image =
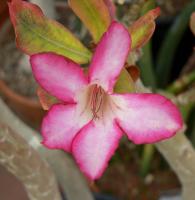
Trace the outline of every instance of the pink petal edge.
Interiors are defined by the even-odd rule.
[[[72,145],[72,152],[81,170],[89,179],[94,180],[100,178],[107,166],[110,159],[118,146],[122,133],[114,121],[105,124],[99,121],[92,121],[87,125],[85,126],[75,138]]]
[[[101,85],[104,89],[106,91],[110,91],[108,92],[112,93],[113,87],[124,65],[129,52],[131,43],[131,39],[128,30],[121,24],[114,21],[110,26],[108,30],[102,37],[95,51],[89,70],[89,74],[90,82],[96,84]]]
[[[121,128],[127,135],[129,139],[133,141],[135,144],[154,143],[171,137],[175,135],[176,133],[183,125],[182,117],[178,109],[171,101],[164,97],[160,95],[156,94],[125,94],[123,95],[113,95],[120,108],[117,112],[117,116],[116,120],[118,124]]]
[[[38,83],[49,93],[54,96],[63,101],[72,103],[74,100],[75,95],[76,91],[77,91],[88,83],[88,82],[80,66],[75,63],[72,61],[62,56],[52,53],[41,53],[33,55],[30,57],[30,61],[32,68],[33,74]]]

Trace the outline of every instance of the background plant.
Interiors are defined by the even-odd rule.
[[[183,113],[186,122],[189,122],[189,128],[187,131],[188,136],[192,139],[194,138],[193,131],[193,120],[191,120],[194,115],[194,96],[193,92],[194,88],[193,84],[194,82],[194,69],[191,69],[189,73],[182,75],[177,80],[170,84],[170,74],[172,67],[172,61],[176,50],[182,35],[188,26],[189,20],[191,14],[194,9],[194,0],[190,5],[186,7],[172,27],[163,43],[159,54],[156,63],[154,63],[154,59],[152,58],[151,47],[151,43],[148,43],[142,50],[142,55],[140,60],[139,58],[139,63],[141,71],[141,76],[144,84],[150,87],[159,92],[162,92],[167,95],[172,97],[176,101],[180,107]],[[78,62],[83,63],[88,62],[90,59],[91,51],[79,43],[78,40],[71,36],[67,30],[62,33],[71,39],[74,46],[69,46],[69,40],[67,44],[64,40],[64,46],[68,47],[68,51],[63,51],[59,48],[55,47],[57,50],[52,46],[54,52],[61,52],[63,55],[68,56]],[[89,30],[91,29],[92,34],[94,39],[94,43],[96,43],[101,34],[101,31],[104,32],[106,26],[106,21],[111,19],[108,14],[105,18],[105,16],[101,20],[101,14],[97,13],[95,20],[98,19],[95,24],[95,28],[90,25],[90,21],[87,21],[85,16],[81,10],[84,9],[85,13],[90,14],[89,10],[86,10],[87,6],[80,7],[79,2],[75,9],[75,13],[80,12],[79,16]],[[154,150],[153,146],[147,145],[143,151],[143,169],[141,169],[141,172],[144,176],[148,171],[148,167],[153,154]],[[155,5],[152,3],[147,3],[142,5],[138,15],[143,15],[146,11],[151,9]],[[38,44],[38,48],[33,47],[27,48],[29,54],[44,51],[43,46],[40,41]],[[19,9],[18,16],[17,14],[18,19],[25,19],[23,17],[32,13],[27,12],[22,13],[23,9]],[[132,62],[132,56],[130,60],[130,65],[140,57],[140,51],[134,53]],[[129,86],[123,82],[119,80],[119,87],[122,91],[126,90],[127,85],[129,90],[130,90]],[[77,53],[75,54],[70,51],[74,48],[79,51],[85,52],[83,57]],[[123,73],[129,82],[132,78],[125,72]],[[46,18],[43,17],[47,24],[49,29],[50,23],[53,24],[52,20],[48,22]],[[27,34],[30,38],[31,31],[24,34],[24,40]],[[101,22],[102,28],[98,28],[98,23]],[[94,10],[97,11],[95,5],[93,5],[93,1],[90,1],[94,7]],[[18,45],[23,49],[23,43]],[[55,37],[55,33],[52,32],[53,30],[50,31]],[[105,9],[104,5],[100,12]],[[38,25],[37,29],[42,31]],[[26,44],[30,44],[27,39]],[[48,44],[50,49],[52,44]],[[36,17],[34,20],[32,16],[32,20],[36,21]],[[169,148],[171,149],[171,140]],[[173,144],[177,146],[177,142]],[[58,29],[58,26],[53,29]],[[169,160],[170,164],[173,161]]]

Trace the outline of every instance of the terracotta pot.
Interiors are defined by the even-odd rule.
[[[34,128],[39,128],[40,126],[41,121],[45,113],[45,112],[42,108],[38,100],[33,100],[25,96],[19,94],[13,90],[2,80],[0,80],[0,94],[12,110],[25,122],[29,125]],[[56,4],[56,7],[57,11],[65,13],[63,12],[65,11],[70,10],[65,3],[60,3],[62,4]],[[8,35],[10,34],[10,30],[13,32],[11,23],[8,20],[8,24],[7,27],[5,26],[4,35]],[[6,23],[0,25],[3,27]],[[7,12],[7,8],[5,9],[6,11],[4,12]],[[1,39],[5,40],[3,39],[5,38],[0,38]],[[6,3],[6,0],[2,0],[5,1]]]
[[[8,17],[9,16],[8,11],[7,1],[5,0],[1,0],[0,3],[0,29],[2,25],[3,26],[4,23]]]
[[[5,81],[0,79],[0,94],[5,101],[8,105],[23,121],[29,125],[34,128],[39,128],[41,123],[41,121],[45,112],[42,108],[38,100],[33,100],[33,99],[26,96],[22,95],[19,94],[8,86],[8,85]],[[2,34],[1,35],[0,41],[5,41],[5,35],[9,35],[11,38],[13,34],[13,41],[14,39],[13,29],[11,24],[8,19],[3,25],[1,30],[0,30]],[[1,69],[1,65],[0,63],[0,67]]]
[[[29,98],[18,94],[7,86],[7,84],[2,80],[0,80],[0,94],[1,94],[3,98],[12,110],[25,122],[29,125],[35,128],[38,128],[40,125],[42,119],[45,112],[42,108],[38,100],[33,100]]]

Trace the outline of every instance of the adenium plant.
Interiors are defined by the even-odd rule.
[[[128,56],[131,51],[144,45],[149,39],[154,31],[155,25],[154,20],[159,12],[158,8],[151,11],[137,21],[128,29],[120,23],[114,20],[114,6],[111,1],[101,0],[90,0],[86,1],[70,0],[69,2],[75,13],[79,16],[91,33],[94,41],[97,45],[93,54],[85,47],[66,29],[57,23],[46,18],[38,7],[32,4],[18,0],[13,0],[9,5],[11,19],[15,28],[17,43],[20,48],[30,55],[30,61],[32,68],[33,75],[42,88],[39,92],[44,108],[49,110],[43,121],[41,128],[41,132],[43,137],[43,144],[47,147],[53,149],[61,149],[72,154],[84,174],[92,180],[100,178],[117,147],[122,136],[125,135],[136,144],[153,143],[173,136],[182,126],[182,118],[177,108],[171,101],[160,95],[156,94],[138,94],[134,92],[130,93],[123,90],[123,93],[117,93],[115,85],[119,82],[119,86],[130,85],[129,79],[125,79],[125,85],[121,77],[125,77],[123,72],[125,71],[124,66]],[[84,73],[79,63],[87,63],[91,59],[87,73]],[[56,97],[51,99],[50,95]]]

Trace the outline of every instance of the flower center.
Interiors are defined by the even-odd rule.
[[[112,117],[114,111],[116,106],[110,95],[100,86],[96,84],[91,84],[82,90],[78,93],[76,101],[79,102],[78,105],[78,113],[80,113],[80,116],[89,118],[90,119],[97,120],[99,119],[104,120],[108,118]]]
[[[91,95],[90,107],[93,115],[94,120],[95,119],[96,119],[100,117],[99,114],[100,116],[101,111],[103,111],[102,109],[106,95],[105,91],[100,87],[102,86],[98,86],[97,84],[93,87]]]

